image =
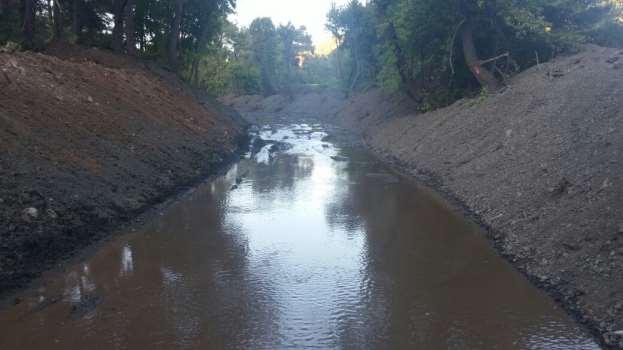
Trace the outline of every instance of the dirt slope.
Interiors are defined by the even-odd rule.
[[[214,171],[234,153],[244,133],[243,126],[197,99],[178,85],[172,85],[137,63],[115,55],[100,53],[99,57],[110,58],[119,65],[98,64],[93,57],[81,56],[71,61],[36,53],[0,53],[0,293],[22,285],[42,270],[69,253],[103,235],[110,229],[186,186]]]
[[[497,96],[460,101],[449,107],[425,114],[387,113],[382,95],[374,91],[356,98],[339,113],[339,120],[363,132],[366,143],[379,155],[463,203],[483,223],[491,229],[490,234],[500,251],[535,282],[548,290],[609,345],[623,347],[623,338],[615,333],[623,329],[623,51],[592,46],[582,53],[530,69],[512,80],[508,89]]]
[[[237,96],[227,96],[220,99],[222,103],[234,109],[243,115],[247,121],[260,124],[269,120],[273,121],[280,120],[290,120],[294,118],[301,120],[322,118],[326,119],[329,116],[334,116],[344,103],[344,96],[338,91],[327,91],[296,93],[291,96],[281,95],[276,95],[265,97],[259,95]]]

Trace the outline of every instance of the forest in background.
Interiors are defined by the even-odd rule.
[[[506,79],[524,69],[577,49],[585,42],[614,47],[623,47],[623,0],[372,0],[364,3],[354,0],[342,7],[334,6],[327,15],[327,28],[333,35],[337,49],[328,54],[317,55],[306,29],[292,24],[275,24],[268,18],[258,18],[247,27],[241,29],[227,20],[237,5],[234,0],[0,0],[0,44],[23,49],[42,50],[54,40],[110,49],[116,52],[162,62],[192,85],[216,95],[289,93],[302,86],[339,89],[348,94],[378,86],[390,92],[404,91],[425,110],[447,105],[459,98],[502,88]]]

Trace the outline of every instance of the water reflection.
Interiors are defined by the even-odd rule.
[[[133,272],[133,263],[132,252],[131,248],[127,245],[125,245],[122,250],[121,257],[121,270],[120,275],[124,276],[129,275]]]
[[[41,288],[23,294],[22,303],[0,311],[0,349],[59,349],[95,347],[119,349],[149,348],[178,349],[373,348],[476,349],[589,349],[598,347],[546,297],[529,285],[491,251],[480,232],[442,204],[391,173],[359,149],[339,148],[322,140],[326,134],[319,125],[298,125],[266,128],[257,133],[264,139],[291,144],[278,153],[265,146],[233,167],[226,175],[193,191],[140,230],[109,243],[87,261],[68,268],[64,273],[48,273]]]

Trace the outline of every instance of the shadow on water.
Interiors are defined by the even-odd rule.
[[[42,287],[24,292],[18,304],[0,311],[0,349],[58,349],[96,347],[121,349],[150,348],[174,349],[225,348],[229,349],[324,348],[521,349],[594,349],[599,348],[555,304],[495,255],[477,228],[411,183],[394,175],[360,149],[327,143],[320,125],[269,126],[257,134],[270,142],[235,165],[227,174],[198,188],[136,232],[130,232],[103,246],[95,255],[60,272],[51,272],[42,278]]]

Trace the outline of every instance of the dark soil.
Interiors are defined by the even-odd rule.
[[[142,62],[95,49],[87,50],[75,47],[73,51],[63,49],[64,58],[34,53],[0,53],[0,294],[4,294],[27,283],[60,260],[69,257],[79,249],[109,234],[113,229],[135,217],[157,203],[213,173],[234,156],[240,143],[247,137],[243,124],[231,113],[211,102],[201,101],[171,74],[159,74]]]
[[[623,349],[623,67],[616,63],[623,60],[623,51],[590,46],[583,52],[534,67],[513,78],[501,94],[457,101],[454,105],[430,113],[416,114],[416,107],[404,97],[388,96],[377,89],[351,98],[338,109],[319,115],[321,119],[338,122],[362,134],[364,141],[375,154],[444,194],[484,226],[496,249],[535,283],[547,291],[580,322],[587,326],[605,346]],[[234,99],[228,103],[237,109],[240,103]],[[255,103],[258,110],[266,103]],[[242,112],[254,109],[247,105]],[[285,111],[292,107],[280,106]]]

